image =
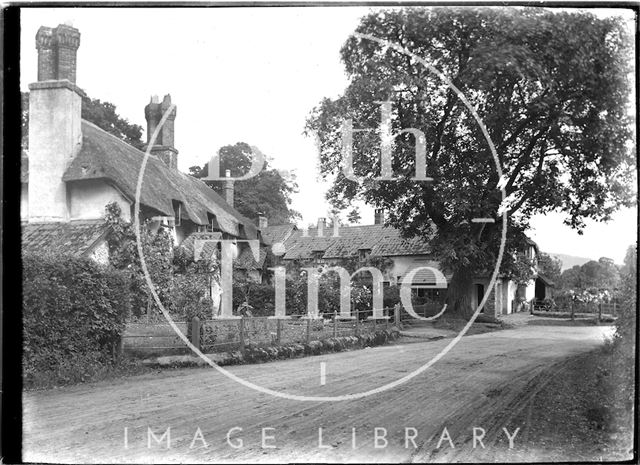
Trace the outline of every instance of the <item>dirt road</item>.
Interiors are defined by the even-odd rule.
[[[394,389],[358,400],[335,402],[304,402],[275,398],[243,386],[212,369],[183,369],[88,385],[24,394],[24,460],[34,462],[147,462],[328,462],[453,461],[536,460],[519,455],[518,445],[527,440],[527,425],[510,422],[542,385],[553,376],[560,376],[565,357],[592,349],[601,343],[609,327],[523,326],[515,329],[466,337],[428,371]],[[293,394],[333,396],[365,391],[398,379],[426,362],[450,342],[450,338],[426,343],[407,339],[390,346],[261,364],[230,367],[235,375],[272,389]],[[160,440],[169,427],[170,446],[167,450],[167,435],[158,445],[149,430]],[[321,384],[321,361],[325,363],[325,384]],[[513,449],[509,449],[508,433],[513,439]],[[475,427],[477,448],[473,448]]]

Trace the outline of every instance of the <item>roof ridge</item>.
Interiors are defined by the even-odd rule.
[[[107,131],[101,128],[95,124],[85,119],[81,119],[81,121],[93,127],[93,128],[102,132],[109,137],[120,143],[124,144],[136,151],[140,153],[143,157],[147,155],[147,152],[139,149],[133,145],[128,143]],[[155,160],[162,161],[158,157],[149,152],[147,157]]]

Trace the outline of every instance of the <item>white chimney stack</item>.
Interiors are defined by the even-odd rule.
[[[29,180],[28,184],[29,214],[29,222],[56,222],[69,220],[69,211],[66,184],[61,178],[72,160],[80,150],[82,141],[81,122],[81,105],[84,92],[75,85],[76,75],[76,53],[80,43],[80,33],[76,28],[61,24],[55,28],[40,27],[36,36],[36,47],[38,51],[38,81],[29,85]]]
[[[225,177],[227,178],[225,182],[225,188],[224,186],[225,196],[226,201],[232,208],[234,205],[234,184],[233,180],[229,179],[231,176],[230,171],[228,168],[225,172]]]
[[[317,236],[319,237],[323,237],[324,233],[325,223],[325,218],[322,217],[318,219],[317,228]]]

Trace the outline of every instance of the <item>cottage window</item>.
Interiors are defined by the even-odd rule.
[[[371,249],[359,249],[358,251],[359,255],[359,259],[360,261],[364,261],[368,259],[371,254]]]
[[[414,295],[424,300],[428,300],[434,302],[439,302],[443,301],[445,293],[445,289],[421,288],[412,288]]]
[[[312,255],[315,262],[318,263],[324,263],[323,254],[324,256],[324,251],[313,251]]]
[[[209,223],[206,227],[205,232],[214,232],[218,230],[218,226],[216,218],[216,215],[212,214],[213,213],[209,213],[207,214],[209,222]]]

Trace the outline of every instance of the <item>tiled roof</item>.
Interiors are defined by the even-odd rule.
[[[73,221],[65,223],[58,222],[54,223],[22,223],[22,252],[27,253],[34,253],[39,254],[52,252],[77,256],[81,256],[90,252],[96,244],[106,237],[109,229],[102,219],[97,221]]]
[[[172,199],[182,202],[185,217],[200,225],[210,224],[208,213],[214,215],[221,230],[234,236],[255,239],[259,236],[255,225],[227,204],[225,200],[200,180],[171,168],[155,157],[149,156],[143,179],[140,203],[167,216],[174,216]],[[113,183],[131,200],[135,199],[136,186],[144,153],[131,146],[89,122],[82,120],[83,141],[81,149],[68,168],[63,177],[64,182],[92,179],[105,179]],[[239,226],[244,225],[244,235]]]
[[[222,233],[218,232],[196,232],[191,234],[180,243],[179,247],[185,254],[185,258],[193,261],[196,250],[196,241],[203,241],[198,244],[197,257],[200,259],[210,258],[216,252],[217,246],[215,242],[204,242],[207,241],[218,241],[222,239]]]
[[[293,231],[298,230],[294,224],[284,224],[282,225],[276,225],[270,226],[261,229],[262,236],[266,244],[273,244],[277,242],[284,243],[286,239],[290,236]]]
[[[264,264],[267,257],[267,247],[260,247],[259,258],[257,263],[249,246],[243,248],[238,257],[234,262],[234,267],[238,269],[255,270],[259,270],[263,269]]]
[[[421,238],[416,237],[407,239],[403,238],[399,230],[388,226],[380,225],[370,225],[366,226],[344,226],[339,228],[337,237],[333,237],[333,228],[326,228],[322,237],[317,237],[317,228],[308,229],[308,237],[304,237],[302,231],[294,231],[285,243],[286,252],[284,256],[285,259],[306,259],[313,258],[314,252],[324,252],[322,259],[329,259],[345,258],[358,256],[359,250],[371,250],[371,257],[381,257],[411,255],[427,255],[432,252],[428,242]]]
[[[183,240],[179,247],[185,252],[185,259],[194,260],[194,253],[197,252],[199,258],[204,259],[212,256],[217,251],[217,243],[204,241],[220,241],[223,235],[219,232],[204,232],[200,233],[193,233]],[[250,248],[247,244],[243,244],[242,249],[238,257],[233,262],[234,268],[241,269],[262,269],[264,265],[267,255],[267,247],[260,247],[260,253],[258,262],[255,260]],[[196,245],[199,241],[203,241],[198,246],[196,251]]]

